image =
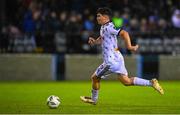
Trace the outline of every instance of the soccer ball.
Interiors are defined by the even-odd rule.
[[[47,105],[48,107],[53,109],[58,107],[60,104],[60,100],[58,96],[52,95],[48,97],[47,100]]]

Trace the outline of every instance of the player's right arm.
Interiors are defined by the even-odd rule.
[[[139,46],[137,45],[133,46],[131,43],[131,40],[128,32],[124,30],[122,30],[119,32],[119,36],[123,39],[124,39],[127,49],[131,50],[132,51],[136,51],[137,50]]]
[[[92,37],[89,37],[88,43],[91,45],[96,45],[101,44],[102,40],[102,38],[100,36],[96,39]]]
[[[119,36],[121,37],[119,38],[122,38],[125,42],[127,50],[128,49],[132,51],[137,51],[137,50],[139,46],[137,45],[133,46],[131,43],[131,39],[130,38],[129,33],[121,28],[117,29],[115,27],[111,26],[109,29],[109,32],[114,35]]]

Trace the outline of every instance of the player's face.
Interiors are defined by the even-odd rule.
[[[98,24],[102,25],[108,21],[106,20],[108,20],[106,15],[103,15],[99,13],[97,15],[97,20]]]

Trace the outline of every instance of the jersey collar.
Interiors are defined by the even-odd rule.
[[[109,25],[110,22],[111,24],[111,21],[109,21],[104,24],[102,25],[104,26]]]

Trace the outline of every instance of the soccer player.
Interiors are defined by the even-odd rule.
[[[80,96],[80,98],[83,102],[93,104],[95,105],[97,103],[99,90],[100,88],[100,82],[101,78],[103,78],[112,73],[116,73],[118,76],[119,81],[126,86],[148,86],[152,87],[156,90],[161,94],[165,94],[162,88],[156,79],[148,80],[136,77],[129,77],[124,63],[124,59],[122,55],[118,49],[117,40],[117,36],[120,36],[125,42],[127,49],[132,50],[130,51],[135,51],[137,50],[139,46],[138,45],[132,46],[130,38],[128,32],[127,32],[121,28],[120,29],[116,29],[110,19],[111,19],[111,11],[109,8],[103,7],[105,8],[99,8],[97,11],[97,21],[101,26],[100,32],[100,36],[97,39],[90,37],[88,43],[91,45],[101,44],[102,48],[103,61],[104,61],[96,70],[91,76],[92,80],[92,93],[91,97],[84,96]]]

